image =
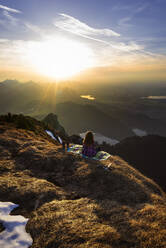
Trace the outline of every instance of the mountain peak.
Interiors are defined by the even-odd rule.
[[[165,195],[159,186],[126,163],[124,160],[116,156],[111,156],[107,161],[96,161],[89,159],[85,159],[78,155],[64,152],[59,144],[46,137],[42,134],[23,129],[19,129],[4,122],[0,127],[0,133],[1,137],[0,142],[0,185],[1,189],[0,194],[0,200],[11,201],[20,205],[14,212],[30,218],[26,228],[33,239],[33,248],[54,247],[88,247],[120,247],[134,247],[138,248],[143,247],[165,247],[166,224],[166,215],[165,213],[166,201]]]
[[[43,120],[44,123],[49,125],[54,129],[57,131],[61,132],[63,135],[66,135],[66,132],[62,125],[59,124],[61,123],[59,123],[57,115],[53,113],[49,113]]]

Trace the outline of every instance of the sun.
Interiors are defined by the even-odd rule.
[[[65,79],[71,77],[84,70],[88,68],[93,67],[94,64],[92,50],[84,44],[67,39],[53,39],[39,42],[31,43],[27,51],[30,63],[34,69],[43,75],[56,79]]]

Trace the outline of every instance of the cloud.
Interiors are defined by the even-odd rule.
[[[4,26],[4,27],[9,25],[7,24],[11,24],[13,26],[17,25],[18,19],[11,15],[16,13],[17,14],[23,13],[22,12],[16,9],[10,8],[6,6],[2,5],[0,5],[0,9],[2,10],[3,16],[6,18],[2,20],[1,18],[0,23],[0,25]]]
[[[103,67],[104,66],[112,67],[121,65],[121,67],[127,68],[131,66],[144,65],[158,64],[161,65],[161,60],[165,66],[166,58],[154,54],[147,51],[145,47],[139,44],[145,44],[145,42],[135,40],[134,42],[131,38],[118,37],[121,35],[109,29],[96,29],[66,14],[61,14],[48,26],[38,26],[25,21],[19,22],[13,18],[12,13],[3,9],[3,13],[6,18],[3,19],[7,24],[12,22],[17,24],[14,29],[13,26],[11,28],[15,30],[17,35],[18,30],[20,40],[8,40],[8,35],[4,38],[0,40],[0,61],[1,67],[11,68],[15,68],[18,70],[29,68],[27,53],[34,46],[32,45],[39,46],[43,43],[41,42],[57,40],[60,38],[64,38],[67,40],[75,40],[88,47],[91,51],[91,56],[95,62],[95,66]],[[130,17],[123,19],[121,24],[125,25],[130,21]],[[29,35],[27,41],[25,37],[25,30],[29,32],[32,36]],[[75,36],[70,37],[73,33]],[[6,25],[7,28],[10,25]]]
[[[106,67],[110,70],[109,74],[106,72],[101,72],[101,75],[97,75],[99,76],[103,75],[110,79],[111,71],[117,68],[118,75],[120,74],[119,71],[120,69],[125,71],[136,70],[142,68],[141,70],[145,70],[154,71],[155,68],[158,68],[155,70],[160,70],[166,66],[166,56],[155,55],[147,53],[143,48],[143,47],[133,42],[124,43],[120,42],[112,42],[109,46],[102,43],[92,44],[92,47],[88,41],[88,46],[92,53],[91,55],[95,62],[94,66],[97,67],[102,68]],[[0,63],[1,71],[11,71],[14,73],[18,72],[25,73],[25,75],[33,75],[34,69],[29,58],[29,52],[31,55],[31,48],[41,46],[42,42],[46,42],[43,40],[39,41],[29,40],[10,40],[3,38],[5,39],[0,39]],[[96,73],[101,70],[97,69]],[[99,80],[95,76],[95,80]]]
[[[75,18],[65,14],[60,14],[60,18],[55,21],[54,24],[57,27],[61,29],[77,35],[103,44],[105,46],[100,46],[100,53],[99,50],[99,46],[96,47],[98,48],[94,48],[93,42],[92,45],[92,49],[97,51],[95,51],[96,54],[100,54],[100,56],[102,56],[102,52],[103,50],[104,57],[107,61],[106,57],[110,57],[106,54],[111,54],[111,56],[118,54],[118,56],[123,53],[131,53],[143,50],[144,48],[145,47],[139,45],[136,43],[132,41],[126,43],[118,41],[108,40],[108,38],[118,37],[121,35],[109,29],[95,29],[84,23]],[[130,20],[130,18],[125,18],[124,23]]]
[[[45,30],[42,30],[39,26],[32,24],[28,22],[25,22],[24,24],[27,29],[31,31],[40,35],[41,37],[44,33],[45,36]]]
[[[143,11],[149,7],[151,5],[148,3],[146,3],[140,6],[135,9],[135,13],[139,13]]]
[[[15,25],[17,24],[18,20],[18,19],[12,16],[8,11],[4,10],[3,13],[4,16],[9,20],[10,24]]]
[[[2,9],[9,12],[16,13],[21,13],[21,11],[16,9],[10,8],[6,6],[2,5],[0,5],[0,9]]]
[[[149,7],[151,5],[148,3],[141,4],[139,3],[135,3],[137,4],[125,5],[116,5],[111,9],[114,11],[124,11],[126,13],[127,11],[127,16],[126,16],[122,18],[118,21],[118,26],[124,28],[129,28],[133,26],[133,24],[129,23],[134,17]]]
[[[126,5],[120,4],[116,5],[111,9],[114,11],[126,11],[132,14],[132,15],[143,11],[149,7],[150,5],[149,3],[139,4],[141,3],[137,3],[135,4]]]
[[[120,19],[118,23],[118,25],[124,28],[128,28],[134,26],[128,22],[132,21],[131,20],[131,17],[125,17],[121,19]]]
[[[0,38],[0,43],[5,43],[9,41],[8,39],[4,39]]]
[[[101,29],[96,29],[89,26],[86,23],[82,22],[75,18],[66,14],[62,13],[60,15],[59,13],[59,18],[55,20],[54,25],[59,28],[66,31],[71,33],[82,37],[87,38],[94,40],[104,42],[100,39],[97,39],[102,36],[107,37],[118,37],[121,35],[117,33],[110,29],[105,29],[107,28]]]
[[[140,45],[137,44],[137,43],[130,41],[132,42],[127,43],[129,44],[122,43],[114,44],[113,47],[118,49],[119,50],[126,52],[139,51],[143,51],[144,47]]]

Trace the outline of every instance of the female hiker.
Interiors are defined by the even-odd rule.
[[[85,136],[84,140],[83,141],[83,147],[82,154],[89,157],[94,157],[99,150],[100,149],[96,149],[94,142],[94,140],[93,133],[90,131],[88,131]]]

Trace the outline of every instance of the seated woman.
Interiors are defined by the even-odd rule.
[[[93,133],[90,131],[88,131],[85,136],[84,140],[83,141],[83,147],[82,154],[89,157],[94,157],[96,155],[97,151],[95,147]]]

